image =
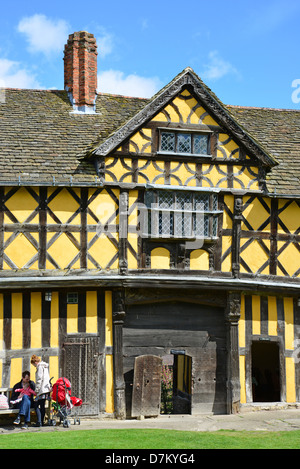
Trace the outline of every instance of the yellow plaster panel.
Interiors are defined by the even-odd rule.
[[[78,304],[67,304],[67,333],[77,333],[78,331]]]
[[[22,362],[23,362],[22,358],[14,358],[11,360],[10,379],[10,387],[12,387],[17,383],[19,382],[22,376],[22,372],[24,371],[22,368]]]
[[[116,217],[112,217],[117,214],[117,209],[118,209],[117,205],[115,201],[106,190],[102,190],[100,196],[94,199],[90,206],[90,207],[93,212],[97,217],[102,224],[105,225],[109,219],[111,224],[116,223]]]
[[[151,269],[169,269],[170,267],[170,253],[168,249],[162,248],[156,248],[151,251]]]
[[[144,128],[146,129],[142,129],[142,131],[138,132],[131,137],[129,141],[129,149],[130,153],[151,153],[151,149],[152,139],[151,140],[152,131],[153,130],[149,129]]]
[[[196,164],[194,163],[190,163],[186,164],[175,162],[171,162],[170,167],[170,175],[171,185],[177,185],[196,186],[196,179],[188,180],[191,178],[195,175],[196,169]],[[178,180],[177,178],[179,178],[179,182]]]
[[[59,346],[59,338],[58,334],[59,328],[59,296],[58,292],[52,292],[51,303],[51,326],[50,343],[51,347],[55,347],[54,348]]]
[[[12,317],[11,326],[12,330],[11,331],[11,349],[22,349],[23,345],[23,321],[22,306],[23,302],[22,293],[12,293],[11,298]]]
[[[138,234],[134,233],[128,233],[127,239],[130,244],[135,251],[136,252],[138,252]],[[131,269],[137,269],[138,267],[137,260],[133,254],[131,253],[130,249],[127,250],[128,264],[128,268]]]
[[[56,216],[57,216],[61,223],[66,224],[64,223],[75,224],[80,224],[80,212],[71,220],[70,219],[80,207],[79,203],[75,199],[68,191],[67,189],[63,189],[49,202],[48,206]],[[80,189],[74,188],[73,191],[80,199]],[[48,197],[54,192],[55,188],[48,188]],[[55,221],[51,218],[51,223],[55,223]]]
[[[31,295],[31,348],[40,348],[42,345],[42,298],[40,292],[32,292]]]
[[[38,206],[38,203],[27,190],[26,188],[22,187],[17,190],[17,192],[8,199],[5,204],[9,211],[11,211],[17,219],[19,223],[24,223],[27,219]],[[9,216],[4,211],[4,223],[6,224],[13,223]],[[38,223],[38,211],[35,217],[26,223]],[[5,189],[5,194],[9,193],[11,188]],[[37,193],[37,189],[32,188],[33,192]]]
[[[282,211],[280,212],[287,203],[285,200],[280,200],[278,206],[279,211],[279,215],[278,232],[281,233],[285,233],[285,231],[281,225],[280,220],[292,234],[293,233],[297,230],[299,229],[300,211],[300,209],[296,203],[297,202],[293,202],[289,205]]]
[[[264,269],[258,273],[268,275],[269,273],[269,267],[268,263],[269,257],[267,252],[263,248],[257,240],[253,240],[248,246],[248,247],[241,252],[241,257],[248,266],[250,268],[251,272],[256,273],[260,269],[261,269],[264,264],[267,263]],[[270,241],[266,239],[262,241],[266,247],[266,248],[270,249]],[[243,274],[248,272],[241,263],[240,270]],[[242,247],[249,240],[244,238],[241,242]]]
[[[61,233],[60,235],[53,243],[48,249],[48,252],[53,258],[60,267],[62,269],[67,268],[70,263],[79,252],[77,248],[69,238],[66,233]],[[80,261],[79,259],[72,265],[72,269],[80,268]],[[48,244],[53,237],[53,233],[47,233],[47,240]],[[79,233],[73,233],[73,236],[79,240]],[[47,265],[47,269],[50,263],[48,260]]]
[[[114,411],[114,396],[113,375],[113,356],[111,355],[106,355],[106,409],[105,409],[107,413],[113,413]]]
[[[129,171],[129,170],[123,167],[121,159],[116,159],[116,163],[115,160],[115,158],[109,157],[105,159],[105,163],[106,169],[112,173],[111,175],[106,172],[105,175],[105,180],[108,182],[112,182],[119,181],[124,174]],[[132,160],[126,157],[125,161],[129,166],[130,168],[132,165]],[[113,162],[115,162],[114,166],[109,167]],[[132,175],[131,178],[132,180]]]
[[[256,295],[252,295],[252,333],[255,335],[259,335],[261,332],[261,323],[260,304],[260,296]]]
[[[185,89],[181,94],[173,99],[172,103],[175,107],[175,108],[170,104],[165,107],[164,110],[166,112],[160,111],[151,121],[168,122],[176,123],[181,122],[191,124],[199,124],[212,125],[217,126],[216,122],[205,110],[191,94]],[[191,99],[183,99],[179,96],[183,96]]]
[[[231,270],[232,256],[231,251],[226,257],[222,263],[222,272],[230,272]],[[232,239],[231,236],[222,236],[222,256],[224,255],[226,251],[230,248],[232,243]]]
[[[198,249],[191,252],[190,259],[190,269],[193,270],[209,270],[209,255],[207,251],[202,250]]]
[[[294,317],[293,298],[286,297],[285,299],[284,297],[284,305],[285,327],[285,348],[289,350],[293,350],[294,348]]]
[[[113,346],[113,333],[112,312],[112,292],[110,291],[105,291],[105,345],[109,347],[109,346]]]
[[[269,295],[268,300],[268,331],[269,335],[276,336],[277,336],[277,304],[276,297],[270,297]]]
[[[117,253],[117,249],[109,238],[109,237],[102,233],[94,243],[89,249],[88,251],[95,260],[104,270],[108,265],[116,253]],[[114,269],[118,268],[118,259],[113,262],[109,269]],[[95,234],[96,233],[88,233],[88,243],[94,238]],[[95,268],[95,265],[88,259],[88,268]]]
[[[128,225],[131,226],[131,225],[136,226],[138,222],[138,210],[136,205],[134,208],[134,204],[138,203],[137,202],[138,196],[138,191],[134,190],[133,191],[129,191],[128,204],[128,213],[129,211],[128,218]]]
[[[53,376],[52,384],[56,382],[59,377],[59,357],[57,356],[50,356],[49,359],[49,370],[50,378],[52,378]]]
[[[223,229],[232,229],[232,219],[230,215],[228,214],[226,210],[224,210],[223,213]],[[224,198],[224,204],[227,206],[233,216],[234,210],[234,197],[230,195],[225,195]]]
[[[138,159],[138,171],[139,169],[138,178],[138,183],[143,183],[147,182],[159,184],[164,184],[164,175],[165,163],[159,160],[154,162],[152,161],[148,162],[142,159]],[[158,179],[154,181],[155,177]]]
[[[261,228],[260,227],[269,219],[270,213],[265,208],[259,201],[258,199],[254,199],[248,206],[247,203],[249,199],[250,201],[250,197],[244,197],[243,201],[245,208],[243,211],[243,216],[251,226],[253,230],[258,230],[259,227],[261,231],[270,231],[270,223],[266,223],[266,225]],[[242,220],[241,226],[242,230],[249,230],[248,226]],[[271,203],[269,199],[263,199],[266,204],[269,208]]]
[[[233,177],[234,175],[233,187],[239,189],[246,189],[257,190],[259,189],[259,185],[257,180],[258,176],[258,168],[254,167],[251,167],[251,173],[248,168],[244,168],[240,166],[234,166],[233,169]]]
[[[278,256],[278,260],[282,265],[288,274],[290,276],[294,275],[299,268],[300,262],[300,253],[293,243],[288,244]],[[278,241],[278,251],[287,243],[284,241]],[[280,265],[278,265],[277,270],[277,275],[285,275],[285,273],[280,269]]]
[[[239,158],[239,148],[237,144],[231,139],[230,139],[227,144],[226,142],[229,138],[230,137],[226,134],[219,133],[219,143],[217,153],[217,157],[220,158],[228,158],[226,159],[235,158]]]
[[[225,165],[221,165],[203,164],[202,167],[203,175],[204,177],[202,182],[202,186],[205,187],[214,187],[227,188],[228,184],[227,179],[227,166]]]
[[[241,404],[245,404],[247,402],[246,397],[246,381],[245,362],[245,356],[241,355],[240,354],[239,360],[240,380],[240,394]]]
[[[238,327],[239,333],[239,347],[242,348],[246,346],[246,329],[245,310],[245,299],[244,295],[241,295],[241,301],[240,314],[240,318]]]
[[[5,248],[5,253],[9,258],[18,268],[22,268],[37,254],[37,250],[24,234],[20,233],[19,235],[15,237],[11,243]],[[4,241],[6,242],[11,237],[12,237],[11,233],[4,233]],[[11,268],[7,266],[3,268]]]
[[[87,291],[86,294],[86,332],[89,333],[97,333],[97,291]]]
[[[295,381],[295,366],[294,359],[291,357],[286,357],[285,359],[286,371],[286,401],[289,403],[296,402]]]

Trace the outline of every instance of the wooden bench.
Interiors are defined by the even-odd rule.
[[[3,415],[10,415],[17,414],[19,413],[19,409],[15,408],[10,408],[8,409],[0,409],[0,416]],[[10,404],[10,400],[12,391],[13,388],[6,388],[2,387],[1,389],[0,387],[0,393],[5,395],[8,399],[8,403]],[[50,401],[46,401],[46,415],[49,420],[50,407],[49,402],[50,404]],[[34,408],[31,408],[30,410],[31,412],[35,412]]]

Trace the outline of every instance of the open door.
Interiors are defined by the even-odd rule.
[[[253,402],[280,402],[280,375],[279,352],[279,345],[275,342],[268,342],[254,341],[252,344],[252,388]]]
[[[178,414],[191,414],[192,385],[192,357],[184,354],[178,353],[174,353],[173,378],[173,413]]]
[[[143,355],[135,358],[133,387],[132,398],[132,409],[131,413],[132,417],[149,416],[158,416],[160,412],[161,392],[161,382],[162,360],[160,357],[152,355]]]

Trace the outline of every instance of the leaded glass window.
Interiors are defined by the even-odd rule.
[[[148,211],[148,236],[154,238],[213,238],[217,237],[218,220],[218,216],[221,212],[218,209],[218,199],[216,194],[179,191],[157,190],[159,191],[147,191],[145,200]]]
[[[161,131],[160,136],[160,144],[159,151],[169,153],[177,153],[197,155],[203,155],[208,156],[210,155],[209,146],[209,134],[200,134],[196,133],[169,131]]]

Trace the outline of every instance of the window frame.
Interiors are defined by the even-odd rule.
[[[68,292],[67,295],[67,304],[78,304],[78,292]]]
[[[212,158],[211,147],[211,136],[212,132],[187,129],[158,128],[158,147],[157,154],[164,155],[188,156],[192,157],[201,158]],[[182,152],[178,151],[178,134],[187,134],[191,136],[191,152]],[[167,150],[161,150],[162,138],[162,133],[167,133],[174,134],[175,138],[175,151]],[[194,153],[194,142],[195,136],[207,136],[207,153]]]
[[[145,192],[148,194],[148,201],[145,195],[145,205],[147,208],[147,215],[148,219],[147,226],[147,233],[143,233],[144,236],[152,240],[159,240],[163,239],[180,241],[181,240],[190,240],[201,239],[205,241],[212,241],[218,239],[218,229],[219,215],[223,213],[219,208],[219,201],[217,193],[208,191],[199,192],[184,190],[153,189]],[[191,214],[191,235],[185,234],[179,235],[175,233],[175,218],[176,214],[181,214],[181,223],[184,223],[184,214]],[[195,233],[195,217],[199,214],[208,217],[208,233],[205,233],[206,227],[204,226],[204,234],[200,236]],[[188,193],[192,199],[192,208],[187,210],[186,208],[177,208],[178,196],[183,193]],[[209,209],[199,209],[195,208],[195,197],[200,194],[204,195],[208,197]],[[170,232],[165,234],[160,231],[160,225],[162,225],[162,221],[160,219],[162,213],[170,213]],[[172,208],[159,206],[159,197],[160,193],[168,194],[172,194]],[[150,208],[149,204],[152,195],[151,206]],[[214,220],[216,220],[216,224],[214,227]],[[151,229],[154,224],[154,230]],[[184,232],[184,227],[181,231]],[[216,204],[217,208],[213,206]]]

